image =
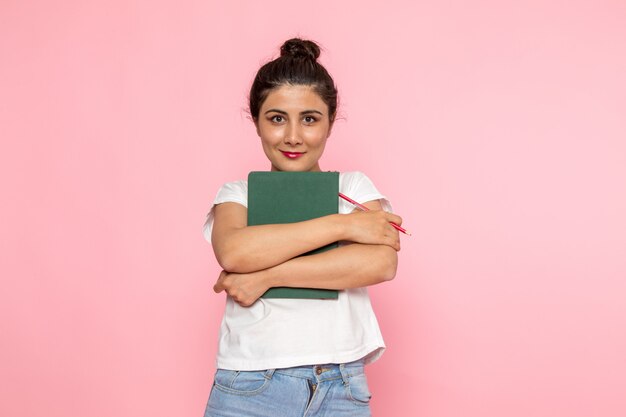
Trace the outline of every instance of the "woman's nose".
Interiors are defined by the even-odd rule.
[[[287,144],[293,145],[297,145],[302,143],[301,134],[299,127],[295,124],[290,124],[287,128],[285,132],[284,142]]]

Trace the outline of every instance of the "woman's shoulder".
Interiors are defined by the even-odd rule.
[[[238,203],[247,208],[247,191],[248,185],[246,180],[239,180],[235,181],[231,181],[223,184],[219,189],[208,213],[203,228],[204,238],[210,243],[214,217],[215,205],[230,202]]]
[[[364,172],[360,171],[349,171],[340,173],[340,179],[339,177],[340,185],[340,189],[349,189],[363,187],[373,187],[374,185],[372,181]]]
[[[384,210],[391,212],[392,210],[391,205],[384,194],[381,193],[374,184],[372,180],[364,173],[360,171],[351,171],[349,172],[341,173],[339,187],[341,192],[360,202],[365,202],[375,200],[380,200]]]
[[[213,205],[222,203],[227,202],[236,202],[241,204],[247,207],[247,199],[248,185],[246,180],[238,180],[224,183],[219,189],[213,202]]]
[[[366,174],[361,171],[349,171],[345,172],[341,172],[340,175],[340,182],[349,183],[360,182],[358,181],[366,180],[371,181],[367,176]]]
[[[230,194],[231,193],[239,194],[242,193],[247,194],[248,184],[247,180],[235,180],[237,181],[232,181],[224,183],[218,190],[218,195],[226,193]]]

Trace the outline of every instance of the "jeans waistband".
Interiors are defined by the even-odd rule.
[[[300,366],[287,368],[280,368],[268,371],[270,378],[273,373],[277,373],[294,377],[306,379],[315,379],[319,381],[338,379],[342,379],[346,384],[350,377],[359,375],[364,373],[364,361],[361,359],[359,360],[343,364],[327,364]]]

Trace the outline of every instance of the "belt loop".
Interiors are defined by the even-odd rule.
[[[272,379],[273,375],[275,371],[275,369],[269,369],[265,371],[264,376],[265,378],[269,380]]]
[[[344,385],[348,385],[350,376],[348,372],[345,368],[345,364],[343,363],[342,362],[339,366],[339,369],[341,374],[342,380]]]

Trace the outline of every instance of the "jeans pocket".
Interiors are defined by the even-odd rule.
[[[369,404],[371,398],[371,394],[368,385],[365,373],[353,376],[348,379],[348,383],[346,386],[350,399],[359,404]]]
[[[214,387],[222,391],[234,394],[243,395],[255,395],[260,393],[266,389],[269,384],[271,377],[267,371],[238,371],[218,369],[215,374]]]

